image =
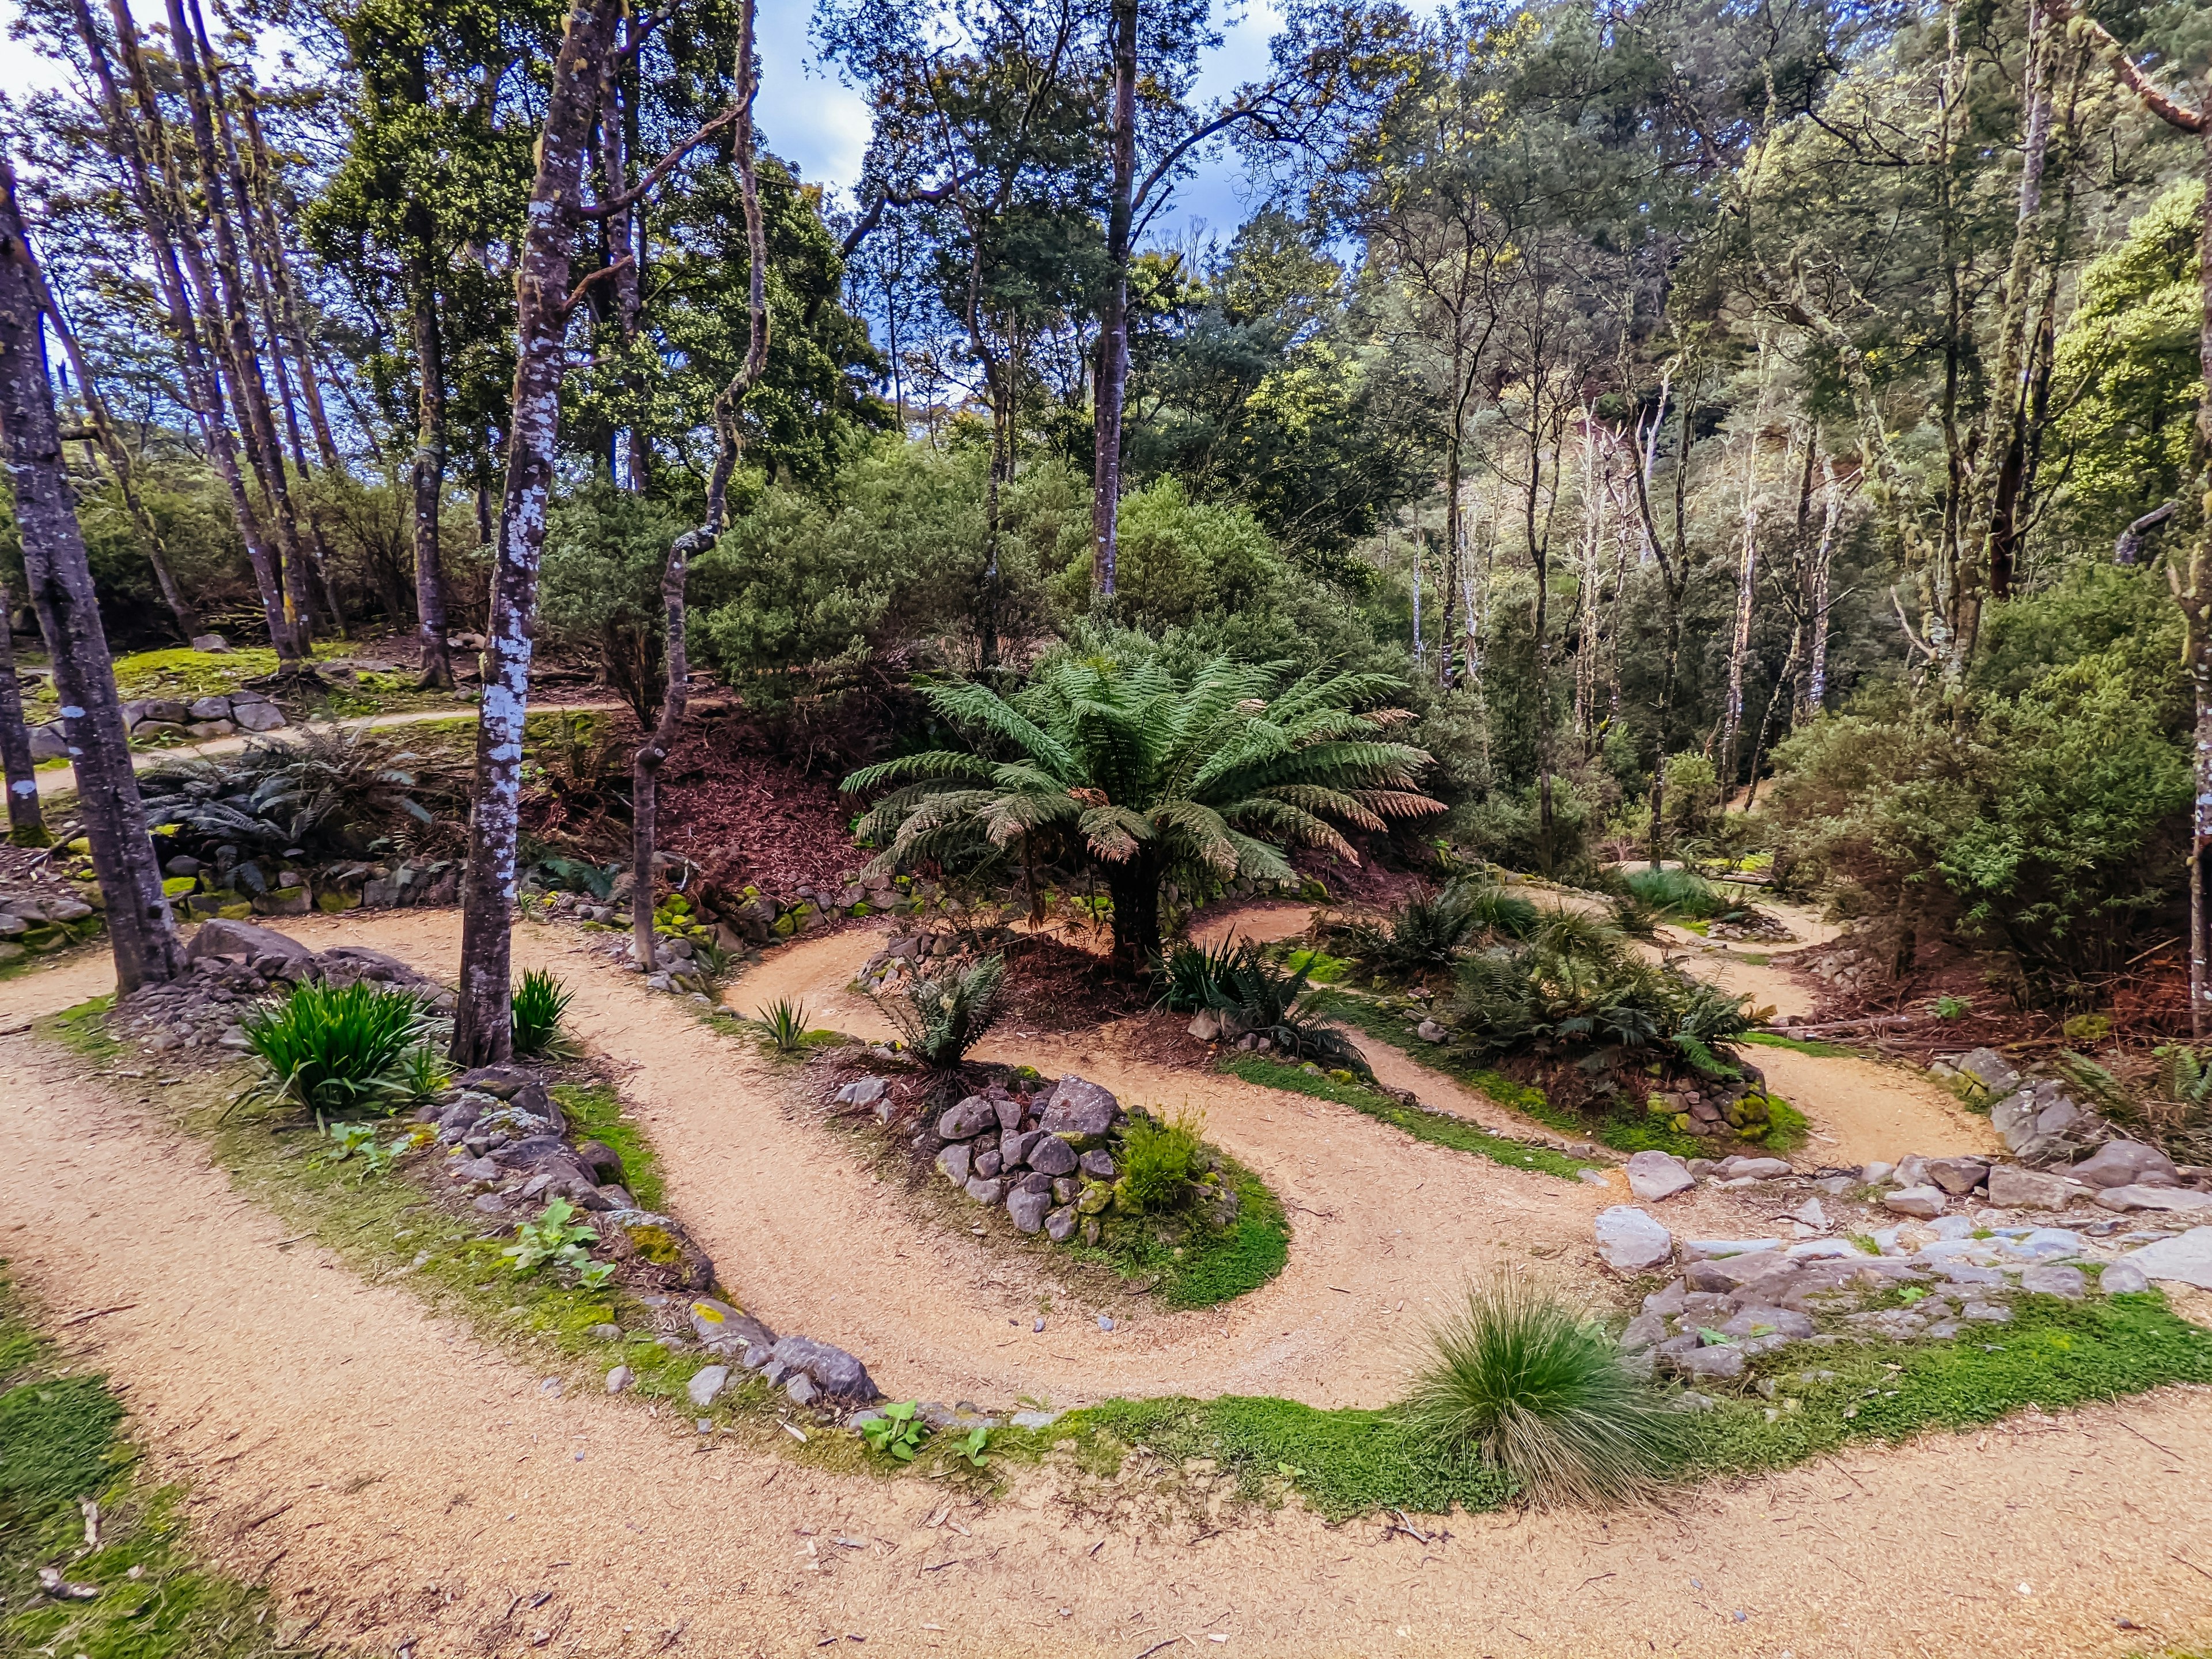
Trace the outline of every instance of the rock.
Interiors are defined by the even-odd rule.
[[[2212,1291],[2212,1226],[2197,1226],[2179,1236],[2154,1243],[2128,1253],[2122,1261],[2135,1267],[2152,1280],[2175,1280]]]
[[[1102,1152],[1085,1154],[1080,1158],[1067,1140],[1056,1134],[1041,1133],[1028,1149],[1027,1160],[1031,1169],[1048,1176],[1068,1176],[1094,1158],[1103,1159],[1107,1169],[1113,1169],[1110,1157]]]
[[[1930,1219],[1942,1213],[1946,1206],[1946,1196],[1942,1190],[1932,1185],[1906,1187],[1886,1195],[1882,1201],[1887,1208],[1895,1212]]]
[[[197,652],[214,654],[227,653],[230,648],[224,636],[217,633],[209,633],[191,637],[190,648]]]
[[[2111,1188],[2138,1184],[2146,1175],[2175,1178],[2177,1167],[2164,1154],[2144,1144],[2117,1139],[2100,1147],[2090,1158],[2063,1171],[2069,1178],[2096,1188]]]
[[[726,1387],[732,1372],[727,1365],[712,1364],[702,1368],[691,1376],[686,1385],[687,1396],[695,1408],[703,1410],[709,1407]]]
[[[714,1285],[716,1275],[713,1262],[679,1222],[664,1214],[636,1209],[612,1211],[595,1219],[602,1246],[617,1260],[627,1263],[659,1289],[702,1293]]]
[[[307,963],[314,955],[307,947],[277,931],[240,921],[213,918],[200,923],[185,950],[185,960],[192,963],[209,957],[242,957],[251,961],[264,957],[275,957],[282,963]]]
[[[482,1213],[497,1215],[507,1213],[510,1206],[505,1198],[497,1192],[485,1192],[480,1194],[472,1200],[471,1207]]]
[[[1085,1152],[1079,1157],[1078,1168],[1082,1175],[1091,1180],[1111,1182],[1116,1178],[1117,1172],[1110,1154],[1102,1150]]]
[[[1041,1140],[1046,1138],[1041,1130],[1009,1130],[1002,1132],[999,1146],[1001,1167],[1009,1170],[1021,1166],[1028,1158],[1031,1150]]]
[[[1926,1177],[1949,1195],[1963,1196],[1972,1192],[1987,1179],[1991,1168],[1986,1161],[1966,1157],[1929,1158],[1925,1164]]]
[[[1077,1200],[1077,1210],[1084,1216],[1094,1218],[1104,1212],[1112,1202],[1113,1187],[1099,1181],[1085,1185]]]
[[[1626,1176],[1632,1193],[1639,1200],[1654,1203],[1694,1188],[1695,1180],[1680,1159],[1662,1152],[1650,1150],[1636,1152],[1626,1162]]]
[[[1425,1018],[1417,1024],[1415,1035],[1422,1040],[1433,1044],[1445,1042],[1449,1034],[1446,1028],[1433,1019]]]
[[[495,1184],[505,1178],[505,1172],[488,1158],[459,1159],[448,1165],[449,1177],[458,1183],[474,1185]]]
[[[973,1162],[973,1174],[986,1180],[998,1177],[1002,1174],[1003,1160],[1000,1152],[994,1148],[984,1146],[975,1153]]]
[[[1978,1048],[1955,1061],[1955,1068],[1993,1097],[2008,1095],[2021,1086],[2020,1074],[2002,1054],[1989,1048]]]
[[[884,1078],[871,1075],[845,1085],[836,1093],[836,1098],[839,1103],[860,1106],[872,1106],[885,1097],[888,1091],[888,1083]]]
[[[1618,1205],[1601,1212],[1595,1222],[1595,1235],[1601,1259],[1618,1272],[1632,1273],[1648,1271],[1672,1260],[1674,1241],[1665,1227],[1638,1207]]]
[[[2102,1207],[2122,1212],[2152,1211],[2181,1212],[2212,1209],[2212,1194],[2186,1188],[2155,1187],[2142,1185],[2124,1185],[2107,1188],[2095,1194],[2094,1201]]]
[[[2100,1277],[2099,1288],[2102,1293],[2108,1295],[2139,1293],[2148,1290],[2150,1280],[2141,1267],[2131,1261],[2123,1261],[2106,1265]]]
[[[2011,1243],[2012,1250],[2032,1260],[2046,1261],[2077,1257],[2082,1253],[2083,1243],[2080,1235],[2069,1230],[2058,1228],[2037,1228]]]
[[[1049,1211],[1044,1217],[1043,1226],[1048,1237],[1055,1243],[1065,1243],[1075,1232],[1080,1215],[1073,1204],[1067,1204]]]
[[[883,1397],[860,1360],[845,1350],[802,1336],[786,1336],[774,1346],[772,1358],[790,1371],[804,1372],[820,1393],[840,1401],[866,1405]]]
[[[1726,1295],[1776,1273],[1788,1273],[1796,1266],[1778,1249],[1717,1259],[1692,1261],[1685,1265],[1684,1281],[1692,1291]]]
[[[694,1332],[702,1345],[714,1352],[734,1356],[747,1349],[757,1349],[764,1353],[774,1346],[776,1337],[764,1324],[739,1310],[712,1297],[702,1297],[690,1300],[686,1310]]]
[[[206,696],[192,700],[187,706],[187,714],[195,721],[228,720],[231,714],[231,706],[228,698],[224,696]]]
[[[1974,1221],[1966,1215],[1945,1215],[1931,1220],[1929,1230],[1938,1240],[1950,1242],[1969,1240],[1976,1231]]]
[[[1640,1352],[1654,1346],[1667,1338],[1668,1331],[1665,1316],[1656,1312],[1648,1310],[1635,1316],[1618,1340],[1621,1352],[1628,1353]]]
[[[1674,1375],[1706,1380],[1738,1378],[1743,1374],[1746,1356],[1742,1347],[1731,1344],[1694,1347],[1670,1353],[1662,1352],[1662,1364]]]
[[[1778,1237],[1736,1239],[1692,1239],[1683,1242],[1682,1249],[1686,1261],[1716,1260],[1779,1250],[1783,1242]]]
[[[1006,1182],[1000,1179],[973,1176],[965,1184],[965,1191],[969,1198],[978,1203],[988,1206],[995,1206],[1000,1202],[1005,1194]]]
[[[1992,1166],[1988,1176],[1989,1203],[2001,1208],[2055,1211],[2064,1209],[2078,1197],[2087,1196],[2087,1188],[2057,1172],[2029,1170],[2014,1164],[2003,1164]]]
[[[1812,1197],[1788,1213],[1790,1218],[1814,1230],[1825,1229],[1827,1224],[1826,1213],[1818,1197]]]
[[[1876,1160],[1863,1165],[1859,1171],[1859,1180],[1864,1184],[1869,1186],[1878,1185],[1890,1178],[1896,1166],[1889,1162]]]
[[[188,735],[197,739],[204,740],[226,737],[234,734],[237,728],[228,718],[217,720],[193,721],[185,728]]]
[[[2020,1280],[2021,1290],[2031,1293],[2057,1296],[2069,1300],[2081,1300],[2087,1295],[2087,1280],[2079,1267],[2060,1264],[2042,1264],[2027,1268]]]
[[[1023,1100],[1009,1095],[994,1094],[993,1100],[997,1120],[1002,1135],[1019,1131],[1022,1126],[1025,1103]]]
[[[577,1158],[593,1175],[596,1184],[620,1183],[625,1177],[625,1171],[619,1155],[597,1139],[581,1142],[575,1149]]]
[[[70,758],[70,750],[65,735],[58,724],[50,724],[29,728],[31,757],[34,763]]]
[[[1040,1118],[1039,1127],[1049,1133],[1075,1140],[1089,1140],[1103,1137],[1111,1127],[1119,1109],[1115,1096],[1097,1084],[1072,1074],[1062,1078],[1054,1088]]]
[[[967,1141],[957,1141],[945,1147],[937,1156],[936,1167],[955,1187],[965,1187],[971,1174],[972,1146]]]
[[[1771,1179],[1791,1174],[1792,1167],[1787,1161],[1781,1158],[1738,1156],[1723,1160],[1717,1171],[1723,1179]]]
[[[999,1127],[995,1103],[985,1097],[971,1094],[940,1115],[937,1127],[939,1136],[947,1141],[969,1139],[988,1128],[995,1129]]]
[[[289,722],[282,709],[272,702],[243,703],[234,698],[232,719],[240,728],[249,732],[264,732],[285,727]]]
[[[606,1374],[605,1384],[606,1393],[612,1395],[622,1393],[633,1386],[636,1379],[635,1371],[626,1364],[617,1364]]]
[[[1805,1314],[1795,1310],[1761,1305],[1745,1306],[1718,1328],[1723,1334],[1747,1339],[1778,1334],[1796,1340],[1814,1335],[1814,1323]]]
[[[1960,1316],[1965,1320],[1976,1322],[1996,1323],[2009,1322],[2013,1317],[2011,1310],[2002,1305],[1978,1302],[1966,1304],[1960,1310]]]
[[[1050,1193],[1023,1189],[1013,1192],[1006,1200],[1009,1215],[1017,1231],[1024,1234],[1032,1234],[1042,1231],[1046,1212],[1050,1206]]]
[[[146,701],[144,720],[180,726],[187,725],[192,718],[190,708],[181,700],[160,698]]]
[[[1217,1010],[1206,1009],[1200,1012],[1193,1017],[1187,1028],[1189,1035],[1202,1042],[1212,1042],[1218,1040],[1221,1033],[1221,1015]]]

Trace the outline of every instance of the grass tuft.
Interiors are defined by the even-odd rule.
[[[428,1021],[422,1000],[410,993],[386,989],[365,981],[338,988],[312,981],[295,986],[283,1001],[252,1015],[243,1027],[249,1050],[263,1068],[262,1092],[319,1115],[389,1110],[410,1093],[417,1080],[409,1056],[423,1043]]]
[[[571,1058],[578,1050],[562,1030],[563,1017],[574,994],[548,970],[532,969],[526,973],[512,996],[513,1051],[523,1057]]]

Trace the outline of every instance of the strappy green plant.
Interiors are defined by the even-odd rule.
[[[881,848],[870,872],[988,848],[1033,850],[1094,868],[1112,896],[1115,946],[1125,960],[1140,964],[1158,950],[1160,884],[1179,871],[1199,879],[1292,880],[1284,848],[1316,846],[1358,861],[1340,823],[1368,831],[1443,809],[1416,787],[1430,756],[1386,734],[1412,717],[1401,709],[1370,708],[1400,684],[1378,673],[1311,673],[1279,690],[1283,667],[1214,658],[1182,678],[1158,659],[1099,650],[1048,657],[1012,696],[973,682],[935,685],[928,694],[939,715],[972,736],[973,748],[909,755],[853,773],[847,791],[881,796],[856,827],[860,838]]]

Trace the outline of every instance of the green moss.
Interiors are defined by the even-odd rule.
[[[0,1655],[84,1654],[100,1659],[264,1659],[305,1651],[280,1641],[264,1594],[199,1569],[189,1547],[179,1488],[153,1486],[138,1476],[137,1452],[122,1431],[123,1406],[99,1375],[64,1376],[53,1350],[28,1326],[4,1273],[0,1274]],[[99,1586],[103,1594],[89,1601],[56,1601],[40,1595],[35,1568],[57,1565],[70,1581]],[[81,1499],[100,1504],[100,1547],[84,1553]]]
[[[120,1044],[110,1035],[104,1020],[114,1000],[112,994],[90,999],[38,1023],[40,1034],[52,1037],[78,1054],[91,1060],[110,1060],[122,1052]]]
[[[1762,1047],[1783,1048],[1814,1057],[1826,1058],[1858,1058],[1858,1051],[1847,1047],[1829,1042],[1801,1039],[1770,1032],[1750,1032],[1734,1038],[1732,1042]]]
[[[1219,1061],[1219,1069],[1260,1085],[1333,1101],[1395,1127],[1419,1139],[1478,1155],[1510,1167],[1534,1170],[1571,1181],[1592,1162],[1491,1133],[1462,1117],[1407,1104],[1361,1083],[1305,1073],[1298,1066],[1250,1054],[1231,1054]]]
[[[1213,1228],[1194,1216],[1103,1215],[1103,1236],[1095,1247],[1076,1243],[1052,1249],[1103,1266],[1128,1281],[1150,1279],[1153,1292],[1170,1308],[1216,1306],[1267,1284],[1280,1273],[1287,1261],[1290,1230],[1281,1202],[1257,1175],[1216,1149],[1212,1154],[1218,1175],[1238,1195],[1237,1218],[1226,1227]]]
[[[665,1182],[655,1151],[640,1125],[623,1117],[619,1097],[611,1087],[595,1085],[560,1085],[550,1091],[577,1133],[576,1139],[596,1139],[614,1151],[623,1162],[624,1186],[646,1210],[659,1210],[665,1202]]]

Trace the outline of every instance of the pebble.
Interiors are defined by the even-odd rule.
[[[1097,1327],[1103,1332],[1112,1332],[1115,1328],[1115,1322],[1111,1316],[1103,1314],[1097,1316]]]

